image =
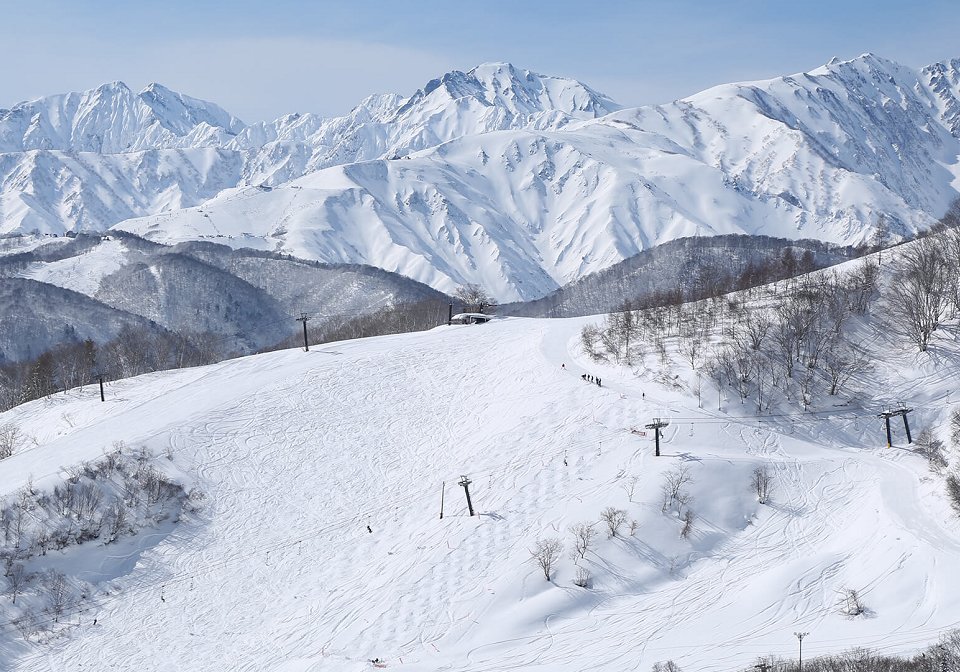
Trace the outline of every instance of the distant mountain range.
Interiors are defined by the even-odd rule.
[[[897,234],[907,235],[934,223],[958,196],[960,141],[960,59],[915,70],[869,54],[849,61],[833,61],[811,72],[759,82],[723,85],[668,105],[625,109],[584,84],[496,63],[442,76],[408,97],[390,94],[369,97],[344,117],[325,119],[306,113],[248,126],[217,106],[153,84],[137,94],[121,83],[20,104],[0,112],[0,232],[102,231],[114,226],[168,245],[197,239],[286,253],[327,263],[360,263],[396,272],[447,293],[467,282],[483,285],[501,301],[532,300],[667,241],[687,236],[744,233],[852,244],[868,240],[882,217]]]

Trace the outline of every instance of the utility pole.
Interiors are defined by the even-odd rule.
[[[660,457],[660,441],[661,429],[669,425],[669,421],[659,418],[655,418],[652,423],[645,425],[645,429],[653,429],[655,433],[655,456]]]
[[[454,303],[449,303],[448,306],[448,316],[447,325],[450,326],[452,325],[453,307]]]
[[[464,488],[465,493],[468,506],[469,514],[472,517],[474,513],[468,487],[472,481],[469,480],[466,475],[462,475],[460,480],[458,484]]]
[[[890,419],[898,415],[902,417],[908,441],[908,443],[912,443],[912,438],[907,417],[908,413],[912,412],[913,409],[908,408],[902,403],[899,408],[895,410],[885,410],[876,416],[883,419],[885,423],[887,438],[887,446],[892,448],[892,439],[890,423]]]
[[[308,339],[307,334],[307,323],[311,318],[305,313],[301,313],[301,317],[296,320],[303,323],[303,330],[304,350],[309,351]]]
[[[442,482],[441,501],[440,519],[443,520],[444,508],[445,483],[445,482]]]
[[[103,374],[97,374],[97,376],[99,383],[99,387],[101,402],[105,402],[104,383],[104,378]]]
[[[799,642],[799,672],[802,672],[802,642],[804,638],[810,633],[806,632],[794,632],[794,635],[798,638]]]

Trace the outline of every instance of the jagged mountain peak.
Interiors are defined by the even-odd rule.
[[[216,104],[179,93],[157,83],[151,83],[137,95],[154,113],[159,123],[169,130],[181,135],[185,135],[196,126],[202,123],[221,128],[231,134],[235,134],[244,128],[245,124],[228,113]]]
[[[162,147],[177,147],[187,143],[194,145],[211,144],[210,134],[220,143],[220,136],[230,137],[243,129],[244,124],[215,104],[182,94],[156,83],[152,83],[136,94],[123,81],[111,81],[85,91],[57,94],[19,103],[9,110],[0,113],[0,152],[15,152],[31,150],[83,151],[110,154]]]
[[[126,95],[131,93],[132,91],[126,83],[120,80],[115,80],[110,82],[106,82],[96,87],[92,92],[103,95],[104,94],[117,94]],[[81,92],[81,95],[86,92]]]
[[[618,110],[621,106],[608,97],[573,79],[543,75],[502,62],[482,63],[466,72],[454,70],[428,82],[423,88],[414,93],[398,111],[398,117],[419,106],[444,105],[465,99],[472,99],[485,106],[500,108],[510,115],[528,117],[543,113],[560,112],[574,118],[593,118]]]

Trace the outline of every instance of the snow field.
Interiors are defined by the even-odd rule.
[[[673,658],[685,671],[737,670],[765,654],[794,654],[793,630],[809,631],[804,656],[864,645],[905,652],[920,648],[960,621],[960,603],[951,572],[960,556],[959,530],[923,461],[900,447],[884,450],[879,423],[850,410],[758,421],[732,397],[716,412],[715,391],[705,384],[703,410],[686,390],[655,384],[651,370],[633,372],[587,362],[576,353],[579,328],[593,320],[498,320],[486,325],[331,344],[305,352],[292,350],[111,383],[104,405],[93,388],[34,402],[4,414],[37,443],[4,462],[0,492],[11,493],[32,474],[38,485],[68,464],[94,458],[118,440],[160,454],[169,449],[207,497],[201,517],[165,531],[134,555],[74,629],[50,646],[23,648],[2,630],[10,667],[21,669],[365,670],[375,656],[401,670],[647,670],[656,662]],[[901,362],[874,373],[889,393],[917,400],[916,424],[937,419],[951,379],[941,369],[906,374]],[[690,467],[695,524],[689,539],[680,539],[681,520],[661,512],[660,485],[678,464]],[[570,524],[594,522],[599,534],[583,562],[593,577],[590,589],[575,587]],[[549,584],[529,556],[536,539],[557,536],[567,547]],[[639,523],[636,532],[608,539],[598,515],[607,506],[622,508]],[[770,505],[759,505],[749,487],[750,473],[757,464],[769,465],[775,477]],[[630,432],[655,417],[670,418],[660,458],[653,457],[652,437]],[[871,612],[855,619],[839,613],[843,588],[857,589]],[[468,474],[477,517],[469,518],[458,478]],[[580,380],[583,371],[602,376],[603,388]],[[445,516],[439,520],[441,484],[445,482]],[[625,486],[634,475],[638,480],[632,502]]]

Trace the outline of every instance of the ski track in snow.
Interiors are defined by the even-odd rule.
[[[766,654],[792,655],[795,629],[810,631],[805,656],[864,644],[912,652],[960,620],[960,604],[951,569],[960,558],[960,534],[932,496],[924,465],[905,451],[878,449],[880,431],[848,418],[837,419],[837,436],[861,436],[857,447],[831,442],[828,426],[810,419],[778,426],[696,407],[696,400],[576,355],[580,320],[511,320],[475,327],[458,327],[256,356],[195,370],[145,376],[111,385],[109,404],[92,403],[90,391],[14,410],[39,446],[11,459],[0,486],[11,492],[27,474],[53,474],[65,460],[96,457],[116,439],[162,451],[169,447],[194,470],[206,508],[141,554],[131,572],[112,581],[114,594],[100,594],[80,625],[49,645],[32,647],[14,663],[19,670],[110,669],[297,670],[364,670],[375,656],[401,671],[648,670],[655,661],[673,659],[686,671],[735,670]],[[637,535],[607,539],[602,531],[585,562],[596,580],[589,592],[572,585],[573,564],[565,552],[550,584],[530,561],[528,550],[538,537],[559,536],[569,545],[568,527],[613,504],[641,522]],[[680,463],[691,465],[698,517],[691,541],[678,540],[678,521],[660,513],[659,490],[663,472]],[[629,433],[655,415],[680,418],[665,438],[663,458],[653,458],[650,440]],[[770,464],[775,482],[770,506],[756,505],[747,489],[749,473],[756,464]],[[872,612],[855,620],[838,613],[843,588],[856,588]],[[901,392],[950,386],[945,375],[903,385]],[[468,473],[477,517],[468,517],[458,477]],[[630,503],[622,486],[632,474],[640,477],[636,498]],[[604,377],[602,389],[579,379],[584,371]],[[439,518],[441,482],[445,482],[444,519]],[[714,423],[684,425],[693,416]]]

